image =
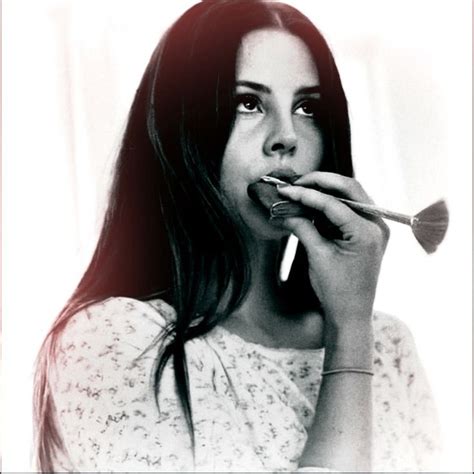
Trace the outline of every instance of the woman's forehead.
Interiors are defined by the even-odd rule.
[[[313,86],[319,84],[318,72],[308,47],[301,39],[284,30],[272,29],[261,29],[248,33],[243,39],[237,58],[236,77],[238,81],[247,81],[258,82],[270,86],[292,87],[296,88]]]

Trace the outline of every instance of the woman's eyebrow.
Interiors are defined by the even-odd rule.
[[[252,81],[244,80],[236,80],[236,86],[244,86],[255,90],[261,92],[269,94],[272,92],[271,88],[263,84]],[[319,93],[321,89],[320,85],[315,85],[311,86],[305,86],[298,89],[295,93],[295,95],[306,95],[315,93]]]
[[[299,88],[296,92],[296,95],[307,95],[316,93],[320,93],[321,89],[320,85],[316,85],[312,86],[304,87]]]
[[[240,81],[236,81],[236,86],[245,86],[253,89],[257,91],[266,93],[270,94],[271,93],[271,89],[267,86],[262,84],[251,81],[243,80],[238,80]]]

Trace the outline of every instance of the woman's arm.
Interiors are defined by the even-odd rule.
[[[349,198],[363,202],[371,201],[355,180],[331,173],[313,172],[299,179],[295,185],[279,188],[281,195],[322,212],[340,232],[340,239],[329,240],[322,236],[307,218],[288,218],[284,223],[300,240],[307,251],[310,280],[323,308],[325,325],[324,333],[325,353],[324,372],[338,369],[355,368],[371,371],[373,358],[373,337],[372,316],[373,304],[381,261],[388,238],[388,229],[380,219],[362,217],[329,195],[313,190],[310,186],[318,186],[331,192],[335,191]],[[308,439],[299,466],[317,466],[343,470],[371,470],[371,423],[372,403],[370,374],[341,371],[323,376],[314,422],[308,434]]]
[[[56,416],[68,460],[61,460],[62,468],[74,471],[137,471],[144,472],[194,470],[193,451],[191,446],[189,433],[176,398],[172,371],[165,369],[161,383],[160,412],[157,408],[151,378],[158,348],[154,342],[166,325],[165,311],[160,313],[145,302],[119,297],[95,304],[73,316],[60,337],[57,360],[51,369],[49,383],[56,411]],[[144,353],[147,347],[152,347],[149,352]]]
[[[371,466],[372,390],[371,386],[372,376],[361,373],[344,372],[330,375],[323,375],[314,419],[300,462],[300,466],[322,466],[339,470],[370,470]],[[325,360],[323,372],[334,368],[349,367],[372,368],[372,333],[369,327],[357,335],[349,334],[341,334],[335,337],[332,344],[326,344]]]

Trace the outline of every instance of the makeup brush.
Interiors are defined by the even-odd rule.
[[[343,198],[337,197],[335,198],[344,203],[356,211],[368,215],[380,217],[401,223],[410,226],[416,239],[428,254],[434,253],[438,246],[443,240],[447,230],[449,219],[448,209],[444,200],[440,200],[424,209],[413,216],[403,214],[387,210],[371,204],[367,204]],[[282,218],[300,216],[311,216],[312,210],[301,204],[285,200],[280,200],[272,203],[269,207],[271,218]],[[272,176],[263,176],[259,181],[274,185],[288,185],[288,182]]]

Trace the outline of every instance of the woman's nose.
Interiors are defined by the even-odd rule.
[[[287,117],[279,116],[274,118],[270,126],[269,132],[264,143],[264,153],[268,156],[272,156],[277,154],[282,155],[291,155],[295,153],[297,146],[297,138],[293,123],[292,116]]]

